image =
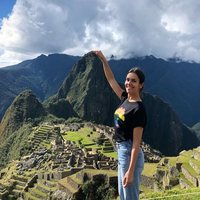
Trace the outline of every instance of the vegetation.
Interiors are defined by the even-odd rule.
[[[12,159],[16,159],[30,152],[30,143],[26,142],[32,140],[36,134],[46,134],[50,129],[51,131],[51,126],[43,124],[33,128],[31,123],[26,123],[18,130],[14,137],[11,135],[6,142],[8,145],[10,140],[10,145],[11,146],[7,145],[8,150],[4,149],[5,151],[1,149],[0,153],[5,155],[6,152],[10,152],[7,157],[6,163]],[[103,135],[99,133],[93,128],[88,126],[84,126],[77,131],[68,131],[63,133],[64,139],[73,141],[79,146],[87,148],[91,148],[97,151],[101,152],[107,156],[117,157],[116,152],[113,151],[109,153],[103,150],[106,147],[110,147],[111,144],[109,142]],[[152,189],[145,187],[144,184],[141,188],[143,192],[141,195],[141,199],[161,199],[190,200],[199,199],[199,189],[195,190],[195,189],[186,190],[182,190],[177,186],[170,190],[159,192],[155,192],[154,193]],[[105,182],[102,178],[98,178],[100,179],[85,182],[82,186],[82,193],[79,194],[81,199],[89,200],[90,199],[103,199],[107,200],[116,199],[116,192],[114,188],[107,188]],[[6,174],[0,182],[0,184],[7,185],[9,188],[9,181],[13,176],[17,176],[16,171],[16,166],[17,162],[13,162],[7,165],[7,167],[0,171],[2,174]],[[184,167],[190,168],[188,163],[192,156],[192,151],[184,151],[177,157],[168,157],[170,166],[175,166],[176,162],[182,162]],[[144,175],[152,178],[155,173],[157,168],[157,163],[145,163],[143,174]],[[89,169],[84,171],[88,173],[99,174],[110,173],[112,172],[101,170],[93,170]],[[51,146],[47,138],[46,140],[42,140],[39,146],[49,149]],[[26,177],[30,177],[36,173],[36,170],[31,170],[31,172],[25,172],[23,176]],[[42,196],[43,194],[39,192],[36,188],[31,191]],[[47,169],[50,163],[45,163],[43,167]],[[199,165],[199,160],[192,160],[195,164]],[[116,176],[117,172],[115,171],[109,176]],[[101,144],[97,144],[97,140],[102,140]],[[38,183],[38,187],[46,187],[39,184]],[[49,168],[48,173],[53,172]],[[28,193],[25,195],[28,196],[32,194]],[[52,117],[53,120],[57,118]],[[180,176],[183,178],[182,173]],[[164,158],[161,161],[162,164]],[[164,169],[167,166],[163,166]]]
[[[157,166],[157,163],[146,163],[145,162],[144,167],[142,174],[149,177],[153,177],[153,174],[155,174]]]
[[[141,194],[140,197],[141,200],[160,200],[195,200],[200,199],[200,189],[198,188],[193,188],[189,189],[179,189],[167,190],[163,192],[159,192],[145,193]]]
[[[112,112],[115,106],[118,102],[116,96],[112,93],[103,73],[103,69],[99,60],[93,54],[88,54],[75,65],[68,77],[63,83],[57,94],[46,102],[45,107],[38,101],[31,91],[27,91],[17,97],[5,115],[0,126],[0,138],[1,142],[0,149],[0,167],[8,166],[0,172],[1,179],[0,183],[6,185],[13,176],[17,176],[16,171],[16,166],[17,162],[12,160],[20,159],[20,157],[31,153],[39,147],[49,149],[53,146],[48,136],[49,127],[39,126],[41,122],[47,122],[55,124],[63,124],[75,122],[79,123],[85,120],[93,120],[98,123],[105,124],[111,123],[113,117]],[[169,155],[175,155],[181,147],[188,149],[197,144],[198,140],[193,136],[193,132],[180,122],[176,115],[168,104],[164,103],[161,99],[152,96],[148,94],[144,94],[144,101],[148,110],[150,122],[146,130],[148,143]],[[117,154],[113,149],[113,147],[109,140],[92,128],[84,127],[77,131],[68,131],[63,134],[64,139],[73,141],[80,147],[93,150],[98,151],[107,156],[117,158]],[[113,188],[107,188],[106,183],[102,176],[100,178],[85,183],[82,188],[82,199],[113,199],[116,192]],[[177,199],[198,198],[199,192],[187,190],[182,197],[182,190],[176,186],[173,190],[160,193],[151,193],[149,188],[141,188],[144,192],[141,196],[142,198]],[[190,174],[196,177],[198,175],[188,164],[192,155],[192,151],[182,153],[179,157],[169,157],[169,162],[170,166],[175,166],[177,162],[181,162]],[[36,173],[45,169],[50,173],[55,169],[50,168],[51,164],[47,162],[40,165],[38,171],[35,169],[26,172],[22,172],[24,177],[29,177]],[[142,174],[152,178],[156,170],[158,164],[147,163]],[[41,196],[44,195],[34,188],[31,192],[34,192]],[[199,131],[199,123],[194,127],[195,131]],[[60,154],[54,152],[50,155],[54,157]],[[194,161],[194,163],[199,166],[199,161]],[[55,77],[54,73],[48,75]],[[37,185],[44,188],[46,187],[39,184]],[[48,79],[44,83],[48,85]],[[162,166],[167,170],[168,166]],[[103,173],[99,169],[98,174]],[[179,176],[184,178],[183,173]],[[191,145],[192,146],[184,146],[184,144]],[[54,79],[50,79],[52,84]],[[45,55],[40,58],[44,59]],[[48,91],[49,95],[52,92]],[[48,94],[42,95],[43,97]]]
[[[68,131],[63,134],[63,138],[66,140],[74,141],[78,146],[82,147],[91,148],[95,150],[97,150],[105,155],[110,157],[117,158],[117,153],[113,151],[115,150],[108,151],[104,150],[105,146],[104,147],[104,142],[105,138],[103,138],[100,134],[95,131],[92,131],[92,129],[93,128],[85,127],[77,131]],[[112,144],[111,144],[106,148],[111,147],[112,147]],[[92,132],[92,135],[91,133]]]
[[[107,200],[111,200],[115,199],[116,195],[117,192],[115,188],[111,187],[110,188],[106,187],[105,180],[101,178],[97,179],[99,180],[91,181],[89,181],[84,184],[83,184],[82,188],[83,192],[83,195],[81,195],[81,200],[103,200],[101,199]]]
[[[15,132],[6,139],[4,140],[0,146],[0,166],[1,168],[6,165],[9,161],[19,159],[20,157],[21,156],[26,155],[29,150],[29,144],[27,144],[28,137],[32,130],[32,124],[31,124],[27,123],[29,124],[24,124],[20,129]]]
[[[107,200],[111,200],[116,199],[117,194],[116,187],[117,189],[116,185],[109,186],[107,183],[107,177],[111,177],[115,176],[116,178],[117,173],[116,171],[98,170],[91,170],[85,169],[87,170],[83,170],[83,172],[88,174],[93,175],[93,180],[89,180],[82,184],[80,193],[79,194],[76,198],[76,200],[103,200],[101,199]],[[75,177],[75,175],[72,175],[72,177]]]

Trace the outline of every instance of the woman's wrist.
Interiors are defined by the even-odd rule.
[[[131,168],[127,170],[127,173],[131,175],[135,174],[134,173],[134,169]]]

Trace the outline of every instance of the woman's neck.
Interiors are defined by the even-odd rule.
[[[141,101],[141,99],[139,95],[132,95],[128,94],[128,101],[132,102]]]

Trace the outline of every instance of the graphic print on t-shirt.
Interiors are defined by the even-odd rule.
[[[114,122],[116,127],[117,127],[118,129],[119,125],[118,123],[119,119],[123,121],[125,120],[125,115],[124,117],[125,112],[125,108],[121,107],[117,109],[114,114]]]

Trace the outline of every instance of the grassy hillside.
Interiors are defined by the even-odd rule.
[[[10,151],[13,158],[17,158],[20,157],[20,160],[16,160],[11,162],[4,168],[0,172],[0,197],[5,194],[5,191],[9,191],[9,198],[16,199],[17,195],[22,194],[27,198],[36,199],[38,200],[46,197],[46,194],[49,198],[59,189],[65,192],[71,188],[71,192],[77,192],[79,187],[83,187],[87,191],[89,185],[93,187],[96,182],[83,182],[85,173],[95,177],[100,174],[105,174],[116,177],[118,171],[114,170],[99,170],[90,168],[82,171],[70,171],[74,168],[76,169],[79,165],[75,164],[71,169],[67,167],[70,160],[68,156],[76,153],[70,153],[71,149],[77,149],[79,151],[83,150],[90,155],[98,151],[107,158],[112,157],[117,158],[117,155],[108,137],[102,134],[103,127],[89,123],[68,123],[62,122],[55,125],[52,120],[51,124],[47,122],[33,128],[27,125],[22,127],[18,130],[20,133],[11,147],[12,151]],[[190,188],[184,189],[178,184],[167,190],[163,188],[159,191],[155,192],[152,183],[149,185],[142,180],[141,189],[141,199],[145,199],[182,200],[197,200],[200,196],[200,189],[195,187],[190,182]],[[194,159],[194,152],[198,152],[200,150],[198,149],[187,151],[183,151],[178,157],[166,157],[161,160],[160,163],[145,163],[144,169],[142,175],[149,178],[150,178],[151,182],[158,169],[169,173],[169,167],[176,166],[176,163],[181,163],[184,168],[188,170],[193,176],[198,177],[194,169],[188,164],[191,161],[200,168],[200,162],[198,159]],[[28,162],[29,164],[29,168],[24,170],[20,170],[22,165],[21,162],[25,167]],[[25,192],[23,192],[24,188],[27,183],[32,183]],[[177,176],[183,179],[187,179],[182,172]],[[59,144],[58,141],[63,138],[66,144]],[[67,144],[69,141],[72,146],[67,149]],[[78,158],[85,157],[84,155],[80,154]],[[21,157],[20,152],[27,156]],[[32,159],[38,160],[32,164]],[[163,164],[167,158],[167,165]],[[101,187],[102,191],[105,189],[102,185]],[[108,130],[107,126],[104,130]],[[24,143],[19,141],[27,141]],[[161,180],[165,181],[165,177]]]
[[[200,198],[200,189],[198,188],[193,188],[189,189],[182,190],[178,189],[168,190],[161,192],[154,192],[144,193],[140,195],[140,199],[143,200],[199,200]]]
[[[105,155],[110,157],[117,158],[117,153],[115,152],[111,143],[108,139],[103,136],[96,131],[92,130],[92,128],[88,127],[84,127],[77,131],[68,131],[64,133],[63,134],[63,138],[66,140],[74,141],[77,145],[83,148],[85,147],[87,150],[87,148],[91,148],[99,151]]]
[[[0,168],[4,166],[9,162],[7,161],[18,159],[23,155],[24,155],[28,152],[26,150],[29,148],[27,143],[28,137],[32,130],[32,125],[27,123],[28,124],[25,124],[18,130],[8,137],[2,142],[1,141],[0,150]]]

